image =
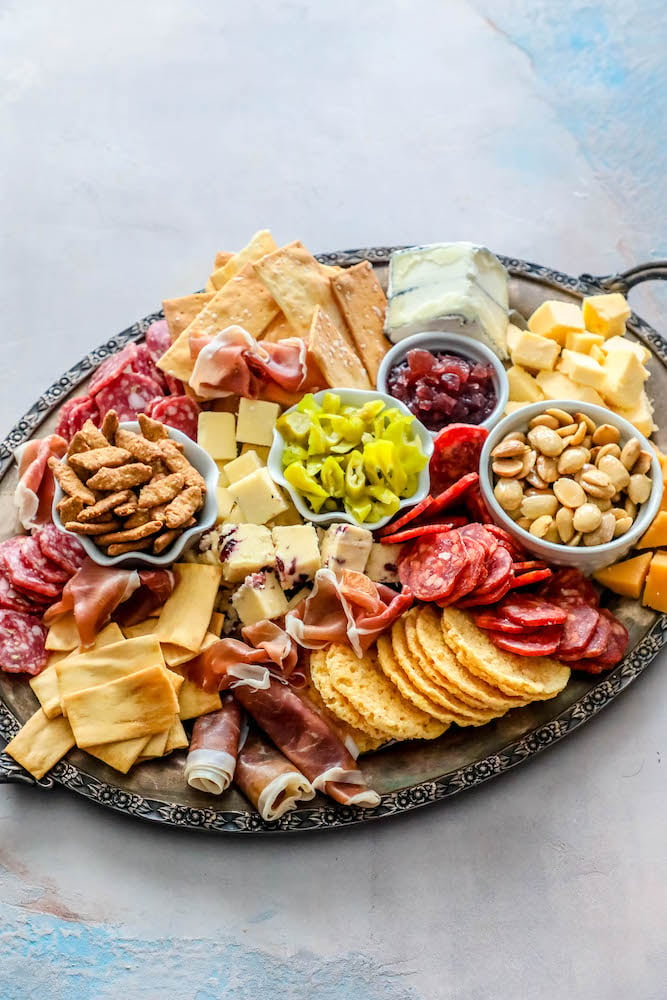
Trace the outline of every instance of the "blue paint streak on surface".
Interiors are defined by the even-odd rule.
[[[122,936],[120,928],[67,922],[49,915],[24,913],[11,906],[0,907],[0,1000],[165,1000],[169,997],[189,997],[195,1000],[220,1000],[223,996],[240,1000],[312,1000],[419,1000],[419,995],[403,981],[403,973],[354,951],[326,958],[306,951],[278,954],[240,943],[223,934],[205,939],[175,938],[147,939]]]

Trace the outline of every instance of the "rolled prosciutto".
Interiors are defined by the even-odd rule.
[[[24,529],[28,530],[51,521],[51,511],[55,488],[53,473],[48,466],[48,459],[52,457],[62,458],[67,450],[67,443],[60,435],[53,434],[44,438],[31,440],[20,446],[14,453],[18,466],[18,479],[14,499],[20,521]]]
[[[234,689],[234,695],[258,725],[285,755],[311,783],[313,788],[326,794],[343,804],[372,809],[380,803],[380,795],[367,787],[362,773],[357,769],[356,761],[324,718],[286,683],[269,674],[269,684],[263,689],[237,683]]]
[[[274,747],[256,731],[250,731],[239,753],[234,776],[235,783],[267,822],[276,820],[295,808],[298,803],[312,800],[316,793],[308,779],[293,766],[279,750]]]
[[[232,695],[225,695],[221,709],[200,717],[195,722],[189,751],[185,765],[185,777],[188,784],[197,790],[220,796],[229,786],[235,773],[242,722],[242,708]]]

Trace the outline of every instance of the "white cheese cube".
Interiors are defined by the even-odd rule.
[[[561,348],[556,341],[528,331],[522,331],[516,342],[512,355],[513,364],[525,368],[535,370],[553,370]]]
[[[226,464],[225,471],[229,484],[234,483],[255,471],[263,467],[265,463],[261,461],[255,450],[249,450],[232,461]]]
[[[611,353],[614,351],[623,351],[635,353],[641,362],[645,363],[650,359],[651,355],[650,351],[641,344],[630,340],[622,336],[614,336],[606,340],[602,338],[602,350],[606,353]]]
[[[285,498],[287,505],[286,510],[273,517],[269,522],[272,527],[282,526],[299,525],[304,523],[303,519],[294,505],[290,498],[286,494]]]
[[[216,520],[223,521],[229,516],[234,505],[234,497],[226,487],[217,486],[216,493],[218,508]]]
[[[248,443],[243,443],[240,450],[240,455],[243,455],[250,451],[254,451],[260,459],[262,465],[266,465],[268,458],[270,447],[250,444]]]
[[[542,371],[536,375],[536,381],[547,399],[574,400],[604,406],[604,401],[598,392],[591,387],[578,384],[574,382],[562,372]]]
[[[364,572],[370,553],[373,542],[372,532],[357,526],[348,524],[334,524],[327,529],[321,543],[321,555],[322,565],[337,574],[345,570]]]
[[[507,347],[510,355],[512,355],[520,337],[523,331],[514,324],[510,323],[507,330]]]
[[[233,595],[231,601],[243,625],[250,625],[262,620],[273,619],[285,614],[288,609],[287,601],[274,572],[260,572],[247,576],[242,585]]]
[[[630,409],[637,405],[639,398],[649,374],[635,353],[622,351],[614,351],[607,355],[603,368],[604,376],[604,382],[601,391],[606,400],[613,405],[626,409]]]
[[[629,409],[624,409],[618,408],[614,411],[627,420],[641,433],[648,437],[657,429],[653,419],[653,407],[644,389],[640,394],[637,405]]]
[[[599,364],[602,365],[604,364],[606,356],[603,350],[597,344],[593,344],[590,348],[590,357]]]
[[[509,386],[509,397],[511,401],[536,402],[544,399],[544,395],[535,380],[535,378],[519,366],[514,365],[507,370],[507,374]]]
[[[303,525],[273,527],[272,534],[276,556],[275,563],[281,585],[285,590],[290,589],[313,578],[317,570],[321,568],[321,559],[317,535],[313,524],[301,524]]]
[[[220,531],[219,554],[224,579],[229,582],[239,582],[249,575],[274,566],[275,562],[275,550],[269,529],[261,525],[253,524],[227,524]]]
[[[556,300],[547,300],[536,309],[528,320],[528,327],[530,331],[555,341],[563,348],[568,333],[584,331],[584,324],[581,309],[578,305]]]
[[[215,460],[227,460],[235,458],[237,453],[235,434],[235,427],[236,423],[234,415],[230,413],[221,413],[210,411],[201,411],[198,418],[198,426],[197,443]]]
[[[557,369],[563,372],[575,382],[584,385],[590,386],[600,393],[605,380],[605,372],[603,368],[598,362],[588,355],[580,352],[564,349]]]
[[[508,401],[504,413],[506,415],[510,415],[516,412],[525,406],[530,405],[528,401]]]
[[[586,297],[583,301],[583,316],[586,328],[592,332],[601,334],[606,337],[621,335],[625,332],[625,324],[631,313],[628,303],[622,294],[617,292]]]
[[[226,462],[222,461],[216,461],[216,465],[218,468],[219,473],[218,482],[218,486],[225,487],[229,485],[229,481],[226,474],[225,469]]]
[[[239,480],[230,484],[229,490],[240,507],[246,521],[250,523],[263,525],[269,520],[287,509],[287,505],[284,495],[279,487],[275,484],[266,468],[261,468]]]
[[[585,331],[583,332],[571,332],[566,335],[565,342],[565,347],[570,350],[577,351],[585,354],[589,354],[593,346],[600,346],[606,342],[602,335]]]
[[[277,403],[241,398],[239,405],[236,433],[236,441],[270,447],[273,440],[273,432],[276,421],[280,413],[280,407]]]
[[[373,543],[365,570],[365,574],[374,582],[388,584],[399,582],[397,562],[401,547],[400,545],[389,545],[381,543]]]

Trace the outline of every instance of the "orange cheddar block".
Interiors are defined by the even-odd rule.
[[[646,582],[642,604],[660,612],[667,612],[667,553],[659,552],[653,556]]]
[[[634,599],[639,599],[646,580],[653,555],[650,551],[640,555],[600,570],[593,575],[597,582],[617,594]]]
[[[639,541],[636,546],[637,549],[655,548],[667,546],[667,511],[660,510],[644,535]]]

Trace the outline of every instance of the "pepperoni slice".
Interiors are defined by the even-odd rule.
[[[521,560],[525,559],[525,554],[518,544],[514,540],[510,534],[503,528],[493,523],[487,523],[484,528],[497,537],[499,541],[513,556],[517,560]]]
[[[599,595],[589,580],[576,568],[568,568],[557,571],[547,585],[541,591],[541,595],[561,603],[587,604],[591,607],[599,607]]]
[[[493,555],[499,544],[498,539],[486,529],[486,527],[478,523],[469,523],[459,528],[459,532],[462,537],[472,537],[481,544],[485,548],[486,554],[489,559]]]
[[[48,656],[45,646],[47,631],[36,616],[0,608],[0,668],[9,673],[27,673],[36,676],[46,665]]]
[[[550,626],[520,637],[500,632],[487,632],[489,638],[500,648],[517,655],[528,656],[548,656],[554,653],[558,649],[561,636],[561,626]]]
[[[47,524],[38,530],[35,537],[44,555],[67,572],[68,576],[74,575],[82,565],[86,557],[85,551],[80,543],[72,534],[59,531],[54,524]]]
[[[561,642],[558,648],[558,656],[563,659],[580,658],[592,638],[598,623],[599,614],[597,610],[586,605],[567,605],[567,619],[563,626]]]
[[[622,623],[607,609],[600,609],[599,614],[608,620],[610,627],[610,633],[605,651],[593,660],[587,662],[597,662],[604,669],[614,666],[622,660],[627,650],[629,639],[628,631]],[[586,665],[578,669],[588,669]]]
[[[484,583],[488,575],[489,568],[484,547],[474,539],[469,536],[463,536],[462,541],[466,555],[466,562],[446,603],[451,604],[466,597]]]
[[[484,524],[489,524],[494,522],[478,484],[470,489],[465,495],[463,499],[464,504],[470,515],[474,521]]]
[[[483,585],[467,598],[459,602],[458,606],[462,608],[484,606],[497,603],[506,595],[512,584],[513,579],[512,558],[505,548],[499,545],[488,563],[489,573]]]
[[[385,536],[381,539],[384,544],[401,544],[418,537],[422,537],[428,535],[438,534],[452,530],[456,525],[455,520],[451,520],[437,524],[424,525],[406,529],[395,534]]]
[[[27,596],[22,594],[13,587],[9,578],[5,572],[0,572],[0,608],[2,609],[26,613],[40,613],[33,602]]]
[[[461,497],[479,482],[479,474],[476,472],[471,472],[460,479],[449,487],[433,498],[433,501],[428,510],[429,517],[434,517],[454,506]]]
[[[552,570],[546,566],[544,569],[535,570],[515,576],[512,585],[512,589],[519,588],[532,585],[539,582],[549,579],[552,575]]]
[[[0,543],[0,564],[5,571],[13,587],[31,597],[33,593],[48,598],[56,598],[60,596],[63,588],[62,584],[46,581],[40,572],[23,559],[23,545],[28,539],[23,535]]]
[[[498,606],[498,611],[515,623],[526,628],[544,627],[551,625],[563,625],[567,618],[567,611],[541,598],[521,594],[508,597]]]
[[[403,528],[428,510],[433,502],[433,498],[429,495],[421,501],[390,525],[388,525],[378,531],[379,537],[383,537]]]
[[[122,373],[104,388],[98,390],[95,397],[101,413],[105,413],[112,409],[116,411],[120,421],[129,421],[134,420],[139,412],[145,412],[150,402],[157,397],[163,397],[162,389],[156,381],[148,376],[130,371]]]
[[[465,424],[450,424],[441,430],[434,439],[434,450],[429,467],[432,492],[440,493],[469,473],[479,472],[479,460],[482,448],[489,432],[481,427]]]
[[[525,635],[527,630],[523,626],[518,624],[505,615],[501,613],[499,606],[492,611],[473,612],[472,616],[475,623],[481,629],[494,631],[512,635]]]
[[[593,659],[602,656],[606,651],[611,635],[611,625],[609,615],[603,611],[599,612],[597,625],[589,642],[586,648],[581,655],[581,659]]]
[[[198,420],[201,410],[196,401],[187,396],[168,396],[152,401],[147,410],[150,417],[182,432],[195,441],[197,440]]]
[[[148,329],[145,336],[145,342],[151,356],[156,363],[168,349],[171,345],[171,339],[167,322],[163,319],[154,322]]]
[[[466,556],[461,538],[455,530],[434,536],[429,536],[416,542],[411,543],[405,555],[401,553],[398,564],[399,578],[402,584],[410,589],[417,599],[427,601],[445,600],[452,591],[459,575],[465,566]]]

